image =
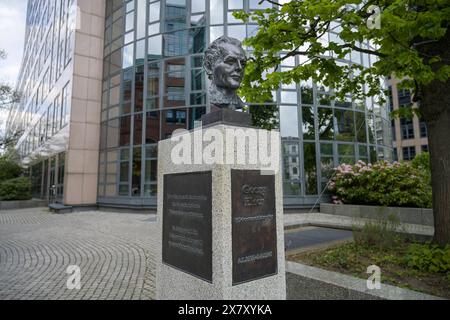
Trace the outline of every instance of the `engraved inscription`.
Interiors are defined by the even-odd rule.
[[[232,170],[232,220],[233,276],[233,285],[251,281],[276,274],[278,269],[277,262],[275,195],[275,176],[261,176],[260,171],[244,170]]]
[[[210,282],[212,281],[212,219],[211,215],[212,201],[212,183],[211,172],[203,172],[199,173],[179,174],[165,175],[164,181],[163,224],[163,262],[173,267]]]

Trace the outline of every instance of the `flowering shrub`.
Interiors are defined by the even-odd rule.
[[[426,174],[419,168],[415,168],[408,164],[396,162],[392,164],[386,161],[382,161],[372,165],[360,161],[355,165],[351,165],[343,164],[336,168],[329,185],[329,189],[333,196],[333,202],[336,204],[344,204],[375,205],[399,207],[407,207],[432,208],[432,193],[430,184],[428,183]]]

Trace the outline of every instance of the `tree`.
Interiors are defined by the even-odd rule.
[[[245,21],[251,19],[259,24],[259,30],[255,36],[246,40],[245,44],[253,48],[252,56],[247,66],[241,93],[248,102],[256,103],[272,99],[271,92],[279,88],[281,84],[302,83],[312,80],[321,85],[331,88],[332,96],[342,102],[349,94],[354,100],[361,100],[368,96],[375,97],[380,103],[384,102],[385,93],[382,84],[386,76],[394,76],[399,79],[407,79],[402,83],[413,90],[413,96],[419,107],[414,111],[420,113],[428,126],[435,223],[435,242],[441,245],[450,244],[450,144],[447,139],[450,135],[450,34],[449,30],[450,8],[447,0],[313,0],[281,1],[261,0],[272,3],[273,8],[248,13],[240,12],[234,15]],[[335,60],[347,58],[353,52],[360,52],[370,55],[373,65],[364,67],[359,64],[344,64]],[[278,67],[286,60],[296,56],[300,57],[301,65],[289,70],[282,70]],[[339,33],[328,40],[324,38],[331,29]]]

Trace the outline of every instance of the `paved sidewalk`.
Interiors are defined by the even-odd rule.
[[[0,300],[9,299],[71,299],[82,300],[107,299],[147,300],[155,297],[155,249],[157,245],[157,233],[156,216],[148,214],[120,213],[94,211],[62,215],[52,214],[45,208],[36,208],[11,211],[0,211]],[[353,225],[363,223],[362,219],[356,221],[351,218],[313,213],[315,214],[285,214],[285,225],[289,230],[286,234],[286,242],[287,250],[295,250],[349,238],[352,232],[341,230],[331,230],[337,228],[351,228]],[[81,270],[81,290],[69,290],[66,284],[69,276],[66,272],[69,265],[78,265]],[[432,234],[432,228],[412,225],[403,225],[408,231],[425,235]]]
[[[154,298],[154,271],[155,265],[152,249],[155,245],[156,217],[150,215],[101,212],[89,212],[60,215],[50,214],[45,208],[10,211],[0,211],[0,299],[112,299],[148,300]],[[78,265],[81,270],[81,290],[68,290],[66,283],[69,276],[66,272],[68,265]]]

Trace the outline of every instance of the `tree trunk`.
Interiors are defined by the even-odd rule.
[[[421,91],[420,111],[427,125],[432,178],[433,204],[435,232],[434,242],[442,246],[450,244],[450,81],[443,82],[435,80],[431,84],[421,87]],[[443,64],[447,64],[450,59],[450,33],[447,29],[446,35],[438,41],[422,47],[418,50],[427,57],[437,55],[443,58],[443,62],[433,65],[435,70]]]

